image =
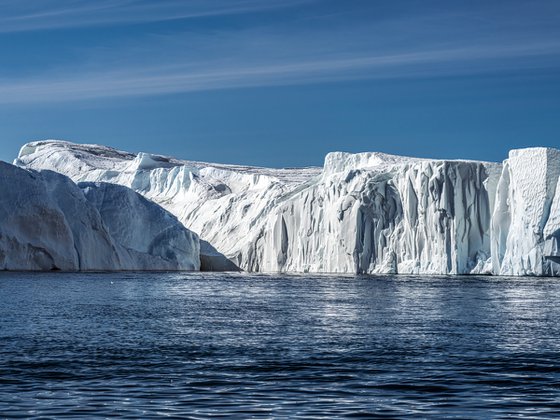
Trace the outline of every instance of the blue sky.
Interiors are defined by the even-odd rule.
[[[358,0],[45,0],[0,0],[0,159],[12,161],[23,142],[54,137],[82,143],[100,143],[127,150],[168,154],[188,159],[273,166],[320,165],[328,151],[377,151],[427,157],[502,160],[510,148],[541,145],[560,147],[560,2],[555,0],[459,1],[410,0],[392,1]]]

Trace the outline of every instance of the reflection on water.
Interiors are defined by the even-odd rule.
[[[552,279],[417,277],[280,276],[213,273],[189,274],[44,274],[4,273],[0,275],[0,417],[114,416],[134,418],[224,415],[246,417],[414,417],[450,416],[486,418],[519,415],[535,418],[560,416],[557,404],[560,397],[560,281]]]

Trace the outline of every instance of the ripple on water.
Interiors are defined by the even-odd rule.
[[[515,416],[538,418],[560,417],[560,334],[559,282],[553,279],[312,276],[283,276],[232,274],[137,274],[0,273],[0,418],[116,416],[126,418],[235,416],[239,417],[346,418],[427,417],[455,416],[480,418]]]

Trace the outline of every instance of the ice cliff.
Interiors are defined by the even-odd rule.
[[[175,215],[187,227],[200,235],[202,244],[201,259],[209,268],[228,269],[237,267],[253,271],[450,274],[482,273],[512,275],[557,275],[560,258],[560,198],[556,193],[560,170],[559,150],[539,148],[514,150],[503,164],[471,161],[452,161],[410,158],[376,153],[329,153],[323,168],[273,169],[185,161],[157,155],[127,153],[103,146],[81,145],[59,141],[41,141],[24,145],[15,164],[28,168],[53,170],[65,174],[77,182],[102,182],[124,185],[154,201]]]
[[[117,270],[195,270],[199,268],[198,243],[197,235],[187,230],[177,219],[155,204],[149,202],[140,195],[125,187],[108,184],[86,184],[78,186],[67,177],[48,170],[26,170],[0,161],[0,270],[62,270],[66,271]]]
[[[558,186],[560,174],[560,150],[547,148],[532,148],[511,151],[508,158],[504,163],[497,190],[495,206],[492,221],[492,272],[496,274],[509,275],[560,275],[560,249],[559,245],[560,235],[560,190]]]

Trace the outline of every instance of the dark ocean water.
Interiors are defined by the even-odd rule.
[[[233,274],[46,274],[4,273],[0,275],[0,418],[97,416],[202,418],[214,416],[297,418],[370,417],[560,418],[560,280],[531,278],[278,276]]]

